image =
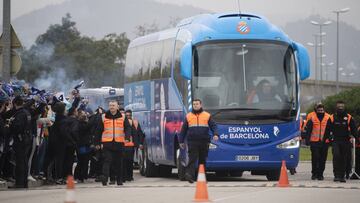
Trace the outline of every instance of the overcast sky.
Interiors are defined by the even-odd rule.
[[[341,20],[355,26],[360,30],[360,0],[246,0],[248,1],[240,0],[240,6],[242,11],[256,13],[265,16],[274,23],[283,26],[288,22],[307,17],[312,14],[316,14],[333,19],[335,19],[335,15],[331,12],[332,10],[347,7],[351,8],[350,12],[342,15]],[[217,12],[238,11],[237,0],[155,0],[157,1],[181,5],[186,4],[212,11]],[[12,0],[12,19],[13,19],[27,13],[51,4],[58,4],[68,0]],[[2,6],[0,6],[0,10],[2,14]],[[0,15],[1,21],[2,19],[2,15]]]
[[[286,24],[287,22],[296,20],[301,18],[305,18],[312,14],[319,14],[327,18],[336,19],[336,16],[331,11],[336,9],[340,9],[345,7],[349,7],[351,8],[350,12],[342,15],[340,19],[350,24],[355,26],[360,29],[360,0],[246,0],[248,1],[239,0],[241,10],[244,12],[250,12],[259,14],[265,16],[274,23],[282,26]],[[238,0],[165,0],[158,0],[156,1],[171,3],[192,5],[217,12],[238,11]]]

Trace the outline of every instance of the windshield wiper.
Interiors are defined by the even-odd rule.
[[[222,112],[231,111],[237,111],[252,110],[260,110],[256,108],[222,108],[220,109],[216,109],[216,110],[212,115],[212,117],[216,117],[215,116]]]
[[[260,115],[256,117],[258,117],[265,120],[266,119],[278,119],[284,121],[290,121],[294,119],[289,115],[285,116],[281,114],[269,114],[267,115]]]

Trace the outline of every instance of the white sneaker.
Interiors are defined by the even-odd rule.
[[[36,182],[36,178],[35,180],[30,174],[30,177],[29,175],[27,179],[29,180],[27,181],[31,181]]]
[[[5,184],[6,184],[6,181],[0,178],[0,185]]]

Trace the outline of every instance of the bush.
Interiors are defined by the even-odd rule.
[[[322,102],[325,106],[325,111],[331,114],[335,113],[336,104],[337,100],[341,100],[345,102],[345,108],[347,112],[348,113],[352,115],[356,121],[360,121],[360,87],[359,87],[349,90],[343,91],[338,94],[331,96],[329,96],[324,100]],[[307,112],[309,112],[313,111],[313,107],[310,107]]]

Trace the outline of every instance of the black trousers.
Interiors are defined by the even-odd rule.
[[[82,154],[78,154],[77,156],[78,160],[78,164],[76,168],[77,177],[78,179],[83,181],[83,180],[87,179],[88,175],[89,165],[90,153],[86,153]]]
[[[126,149],[124,151],[124,166],[123,168],[124,172],[124,176],[125,180],[129,180],[133,178],[133,174],[134,156],[134,147],[126,147]]]
[[[89,177],[96,177],[101,175],[102,173],[102,165],[103,160],[102,151],[98,150],[91,153],[90,158],[90,166]]]
[[[10,163],[10,158],[12,153],[8,144],[9,143],[4,143],[4,147],[3,152],[0,153],[0,177],[12,177],[13,175],[12,171],[13,171],[12,167],[14,166]]]
[[[201,140],[197,141],[188,141],[188,150],[189,162],[186,168],[186,173],[190,175],[195,178],[195,174],[198,167],[197,168],[197,163],[200,164],[204,164],[205,166],[206,159],[208,155],[209,142],[206,140],[203,141]]]
[[[352,155],[350,154],[349,154],[351,147],[351,143],[349,142],[338,142],[334,141],[332,146],[333,154],[333,158],[334,176],[337,178],[344,178],[346,170],[346,165],[348,157]]]
[[[61,145],[56,148],[54,154],[55,152],[55,179],[63,179],[64,177],[64,163],[66,151],[66,146]]]
[[[64,178],[67,178],[67,176],[72,175],[73,175],[73,167],[74,159],[75,147],[71,146],[67,146],[65,150],[64,163]]]
[[[116,177],[118,182],[122,182],[123,170],[123,150],[122,148],[116,149],[104,148],[102,154],[103,152],[103,157],[104,159],[102,171],[106,181],[107,181],[110,175],[110,170],[112,165],[113,165],[115,174],[116,172]]]
[[[47,180],[48,181],[52,182],[53,180],[57,178],[57,176],[55,168],[56,168],[57,156],[56,151],[52,145],[49,145],[49,143],[47,143],[48,145],[46,149],[44,157],[43,170]]]
[[[351,174],[352,164],[352,153],[353,147],[352,149],[352,144],[350,144],[350,147],[348,149],[348,154],[347,152],[348,156],[346,157],[345,164],[345,172],[346,176],[349,176],[350,172]]]
[[[15,156],[16,163],[15,170],[15,186],[18,188],[26,188],[27,186],[27,177],[28,163],[28,159],[27,152],[29,151],[30,147],[29,145],[19,142],[15,142],[14,144]]]
[[[360,174],[360,147],[358,147],[356,148],[355,157],[356,157],[355,162],[355,171],[359,176]]]
[[[311,154],[312,162],[312,175],[315,176],[323,176],[323,171],[324,173],[326,163],[329,145],[325,143],[319,142],[311,142],[310,145]]]

